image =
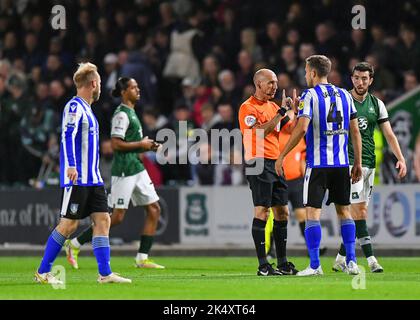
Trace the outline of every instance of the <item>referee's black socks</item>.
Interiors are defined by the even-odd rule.
[[[252,230],[252,235],[254,242],[257,254],[258,261],[260,266],[268,263],[266,254],[265,243],[265,231],[266,221],[258,219],[259,218],[255,218],[253,219]]]
[[[286,253],[287,235],[287,227],[288,221],[278,221],[274,219],[273,233],[274,237],[275,244],[277,257],[278,266],[280,266],[286,263],[287,261]]]

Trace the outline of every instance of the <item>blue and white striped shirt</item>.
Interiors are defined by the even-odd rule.
[[[342,167],[349,166],[348,153],[348,138],[350,127],[350,120],[357,116],[357,112],[353,100],[348,91],[330,84],[319,84],[313,88],[306,90],[303,94],[299,104],[299,110],[298,117],[306,117],[311,120],[306,134],[307,154],[307,166],[310,168],[323,167]]]
[[[65,187],[73,185],[67,176],[67,169],[70,167],[76,168],[78,173],[78,177],[75,185],[84,186],[96,186],[103,185],[103,181],[99,169],[99,126],[90,106],[86,101],[79,97],[73,97],[66,105],[63,112],[62,123],[62,129],[60,151],[60,183],[61,187]]]

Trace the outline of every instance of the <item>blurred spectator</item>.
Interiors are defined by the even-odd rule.
[[[222,16],[221,23],[216,26],[215,35],[215,43],[223,50],[226,57],[226,65],[233,65],[237,58],[237,53],[240,48],[240,43],[239,39],[240,29],[236,17],[235,11],[231,7],[226,7],[223,12]]]
[[[213,105],[209,103],[207,103],[202,106],[201,111],[201,117],[202,119],[201,128],[207,131],[209,131],[214,125],[222,120],[222,119],[219,113],[215,113],[215,111]]]
[[[236,84],[238,87],[238,89],[242,91],[246,85],[253,84],[253,76],[254,72],[253,65],[254,63],[250,54],[245,50],[241,50],[238,55],[238,59],[239,69],[237,73],[236,74]]]
[[[47,59],[46,64],[42,72],[42,80],[46,82],[50,82],[54,80],[58,80],[62,81],[67,75],[63,67],[60,59],[59,56],[51,54],[52,55],[48,55]]]
[[[219,72],[218,77],[218,81],[220,89],[219,98],[214,102],[217,103],[224,102],[232,105],[235,113],[237,112],[241,102],[241,91],[237,88],[235,80],[235,74],[230,70],[226,69]]]
[[[331,71],[328,76],[328,82],[332,84],[339,87],[343,87],[342,78],[341,74],[336,70],[331,70]]]
[[[295,51],[299,49],[300,39],[300,34],[298,30],[296,29],[291,29],[287,31],[286,40],[287,44],[293,46],[293,48]]]
[[[367,55],[369,49],[368,47],[368,43],[366,37],[366,31],[361,29],[353,29],[351,32],[351,40],[349,50],[352,56],[362,59]]]
[[[167,124],[167,119],[163,115],[159,115],[159,113],[154,109],[150,108],[146,108],[143,112],[142,122],[143,126],[143,136],[148,136],[151,140],[156,140],[156,136],[159,130],[166,126]]]
[[[405,71],[411,68],[415,68],[419,72],[420,42],[417,38],[416,31],[412,26],[407,24],[403,24],[400,28],[399,38],[399,42],[396,49],[398,54],[398,60],[400,64],[400,69]]]
[[[9,97],[2,102],[2,129],[5,133],[4,145],[5,155],[4,163],[7,163],[7,182],[11,184],[24,184],[29,182],[25,180],[25,172],[27,172],[25,165],[30,165],[29,163],[23,160],[23,150],[21,140],[21,136],[20,123],[23,116],[30,106],[30,104],[25,93],[26,89],[26,80],[23,74],[12,74],[8,81],[8,89],[10,93]]]
[[[6,33],[6,34],[3,41],[4,41],[2,50],[2,58],[8,59],[9,61],[13,61],[20,56],[20,51],[18,47],[17,37],[15,32],[10,31]]]
[[[398,176],[398,169],[395,168],[395,163],[398,161],[388,145],[384,150],[382,167],[382,180],[385,184],[408,183],[413,183],[418,181],[415,175],[414,164],[414,155],[413,151],[410,147],[412,136],[413,120],[410,113],[404,110],[400,110],[391,117],[390,122],[391,126],[400,145],[402,153],[405,159],[407,168],[407,173],[405,177],[400,180]]]
[[[304,42],[300,45],[299,50],[299,58],[301,62],[300,63],[296,71],[296,80],[297,84],[301,87],[305,87],[307,86],[305,77],[306,71],[305,72],[306,62],[306,58],[307,58],[312,55],[315,54],[315,50],[313,44]]]
[[[52,110],[44,108],[40,105],[35,104],[31,107],[28,105],[24,115],[20,123],[21,141],[23,146],[22,159],[25,159],[24,164],[21,169],[22,169],[23,181],[29,181],[29,179],[37,177],[42,163],[42,159],[48,150],[49,133],[53,131],[54,121],[54,114]]]
[[[200,68],[197,55],[194,51],[193,43],[200,35],[200,31],[189,23],[185,23],[170,33],[170,38],[171,50],[165,67],[163,73],[165,77],[172,77],[181,79],[187,77],[191,78],[197,81],[200,75]]]
[[[419,83],[418,78],[415,72],[411,70],[404,72],[404,91],[407,92],[413,90],[419,86]]]
[[[101,175],[103,179],[106,190],[110,191],[111,185],[111,172],[113,156],[113,151],[111,141],[111,139],[105,139],[101,141],[100,150],[100,165]]]
[[[206,143],[202,143],[199,149],[200,153],[199,162],[198,164],[194,166],[195,172],[199,185],[215,185],[215,166],[212,162],[212,150],[211,145]]]
[[[249,54],[254,62],[259,62],[263,60],[263,52],[261,48],[257,43],[256,38],[256,33],[254,29],[250,28],[247,28],[242,30],[240,35],[241,43],[241,49],[244,50],[249,53]]]
[[[278,58],[277,56],[281,49],[282,43],[282,29],[277,21],[271,21],[266,24],[264,37],[263,40],[263,47],[264,59],[269,65],[272,69],[276,65]]]
[[[297,76],[297,70],[298,66],[296,54],[294,47],[294,46],[290,45],[286,45],[282,47],[281,56],[281,61],[280,65],[279,70],[288,74],[294,82]]]
[[[316,40],[315,47],[317,54],[321,54],[329,56],[339,56],[340,47],[336,39],[336,35],[334,26],[331,21],[327,21],[317,25],[315,30]]]
[[[66,94],[65,88],[62,82],[58,80],[55,80],[50,83],[49,90],[50,93],[52,106],[54,111],[61,115],[62,111],[63,111],[66,104],[70,97]]]
[[[28,72],[35,66],[41,66],[44,62],[45,57],[42,53],[40,49],[39,49],[37,36],[32,32],[30,32],[26,34],[24,42],[24,51],[23,55],[25,63],[26,68],[26,72]]]
[[[365,59],[368,63],[372,65],[375,71],[374,80],[371,86],[371,90],[376,91],[382,91],[382,94],[386,95],[386,91],[395,88],[395,78],[391,72],[387,68],[383,67],[378,58],[377,54],[369,54]]]
[[[288,73],[280,73],[277,75],[278,81],[278,89],[280,93],[281,93],[284,88],[286,91],[286,95],[290,95],[292,92],[293,84]]]
[[[202,82],[208,87],[214,87],[218,85],[218,75],[220,68],[219,62],[215,56],[213,55],[207,55],[204,59],[202,65]]]
[[[177,164],[166,164],[160,167],[163,173],[165,183],[170,185],[177,184],[186,185],[191,183],[192,179],[192,173],[191,166],[188,160],[188,149],[192,142],[188,141],[188,137],[192,136],[194,127],[194,125],[191,119],[191,113],[188,107],[183,104],[180,104],[175,107],[174,115],[168,126],[175,134],[177,143],[176,146],[176,160],[175,158]]]

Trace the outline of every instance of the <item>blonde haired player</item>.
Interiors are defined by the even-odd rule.
[[[40,283],[53,284],[62,284],[61,280],[57,279],[51,272],[52,266],[65,241],[77,228],[80,220],[90,215],[93,225],[93,233],[92,246],[97,261],[99,274],[98,282],[103,283],[115,282],[124,283],[131,283],[131,280],[112,273],[110,263],[110,252],[109,237],[110,219],[108,211],[106,193],[99,169],[99,127],[96,118],[91,109],[91,104],[99,99],[101,80],[95,65],[90,63],[81,63],[72,78],[77,89],[77,94],[66,105],[63,112],[60,154],[60,184],[63,189],[61,209],[61,218],[59,224],[53,231],[48,239],[42,261],[35,275],[35,280]]]

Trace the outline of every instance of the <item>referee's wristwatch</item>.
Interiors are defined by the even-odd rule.
[[[282,106],[283,107],[280,107],[277,111],[277,113],[281,115],[282,116],[284,116],[288,110],[287,108]]]

